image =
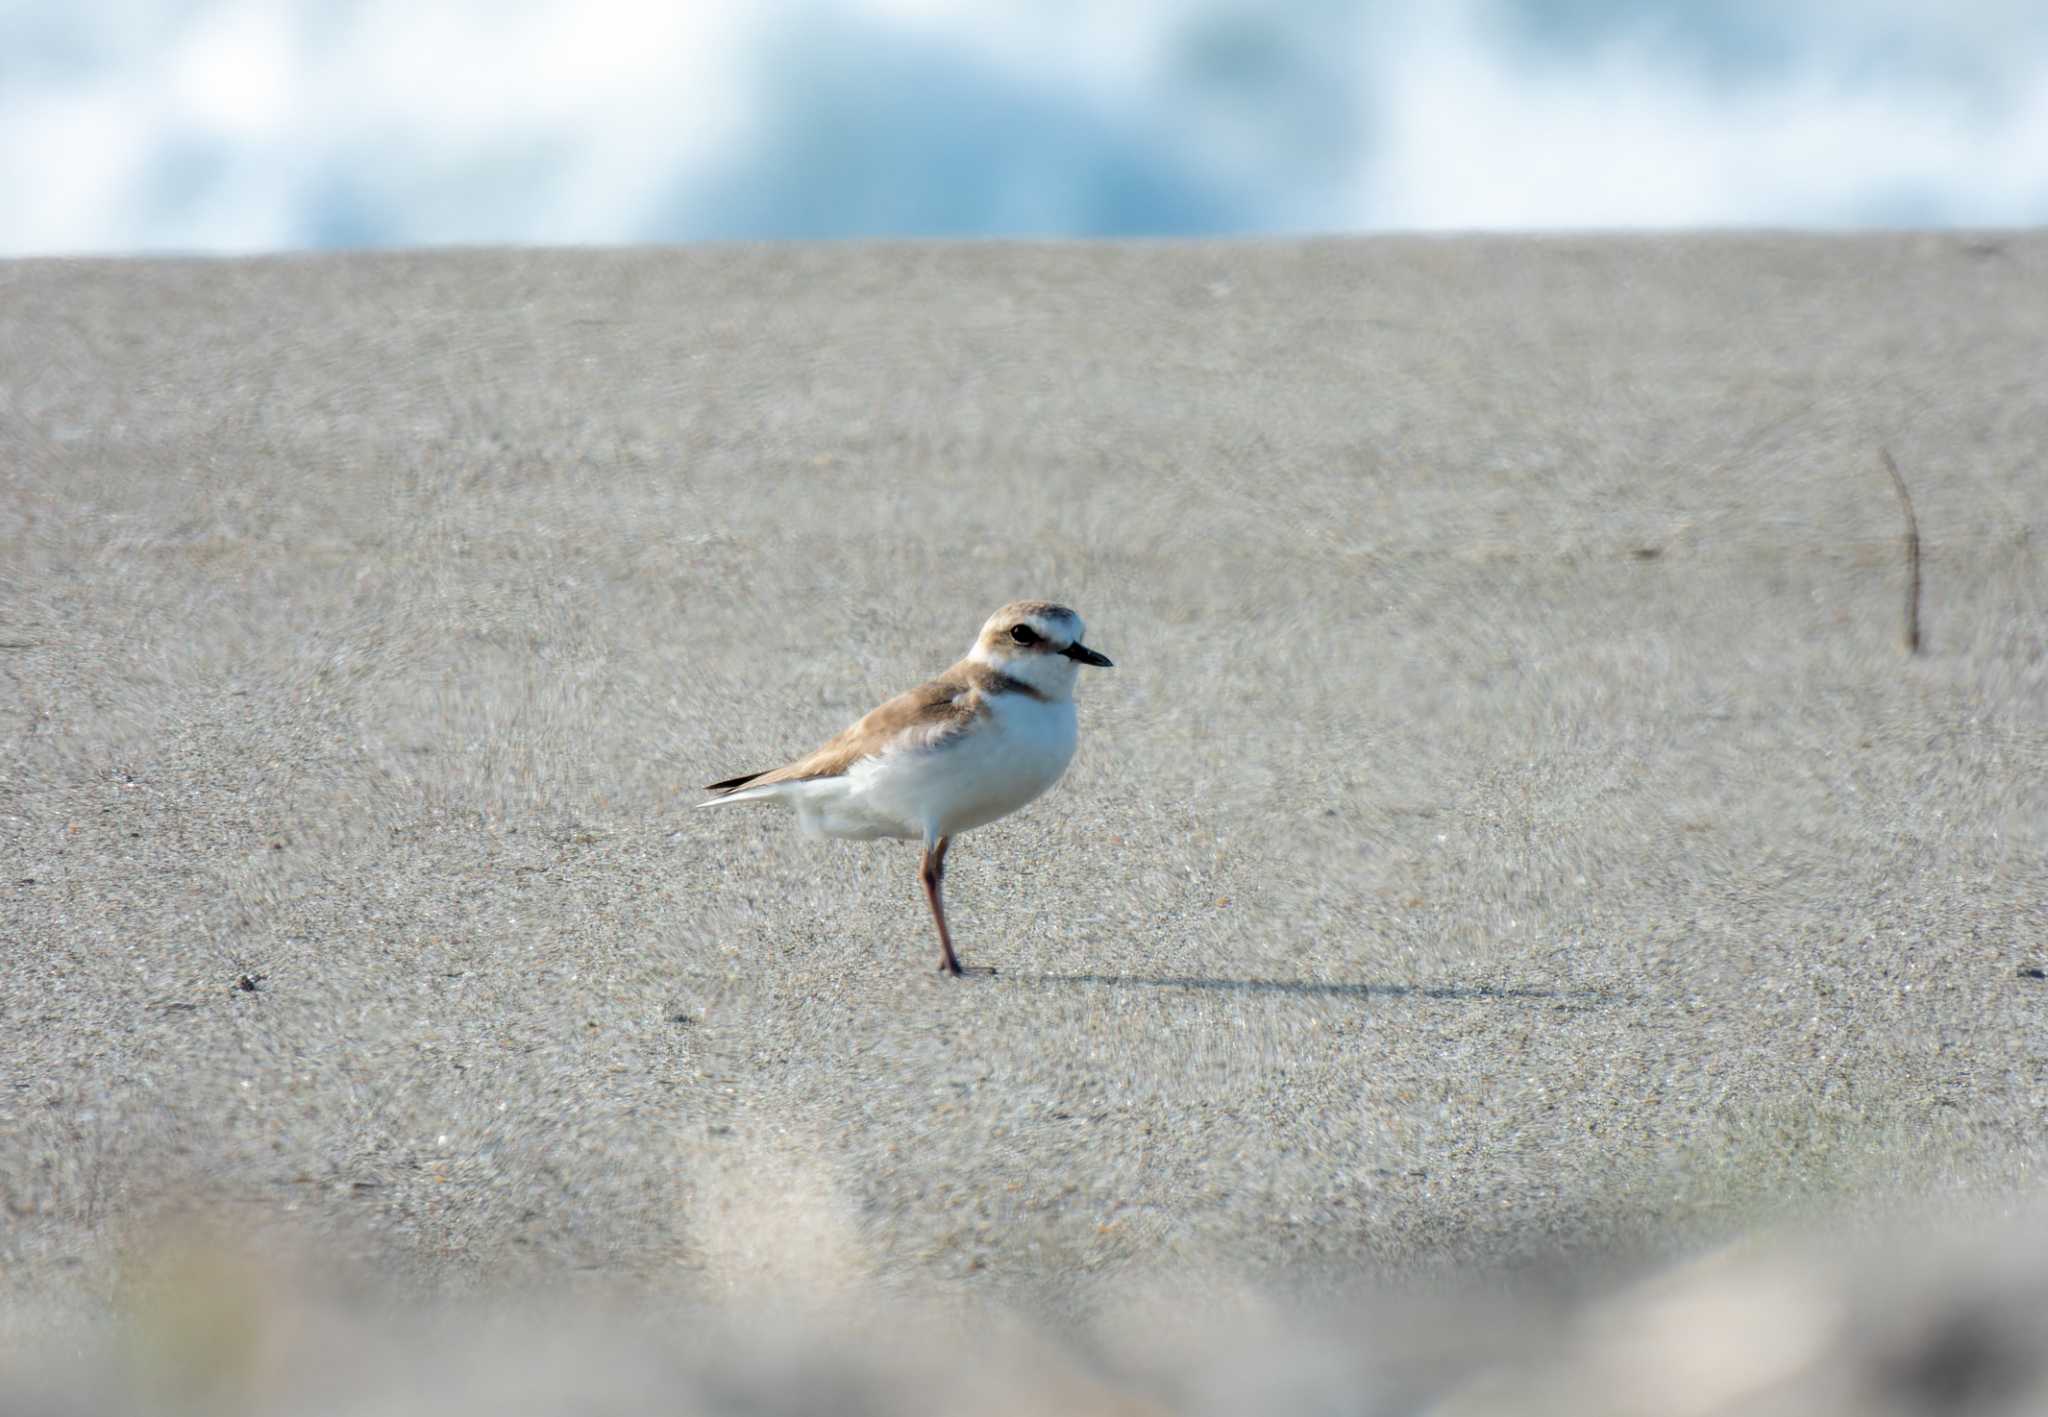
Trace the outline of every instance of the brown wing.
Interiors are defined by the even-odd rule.
[[[732,778],[709,786],[708,791],[724,794],[746,787],[843,775],[859,760],[876,755],[907,732],[930,747],[964,728],[984,709],[972,670],[980,667],[961,665],[916,688],[888,700],[809,755],[774,770]]]

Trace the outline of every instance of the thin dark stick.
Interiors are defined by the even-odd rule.
[[[1903,509],[1905,525],[1905,548],[1908,576],[1905,610],[1904,644],[1908,654],[1919,654],[1921,645],[1920,622],[1921,575],[1920,564],[1920,539],[1914,508],[1908,489],[1888,449],[1881,449],[1879,454]]]

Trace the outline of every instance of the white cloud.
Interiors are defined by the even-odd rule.
[[[2048,18],[2019,0],[1937,7],[1900,0],[1702,7],[1546,6],[1542,0],[1411,0],[1369,11],[1323,0],[1207,0],[1117,6],[1070,0],[547,0],[105,0],[0,0],[0,49],[11,57],[0,99],[0,252],[496,242],[613,242],[832,229],[1054,231],[1472,228],[2048,222]]]
[[[259,141],[287,117],[296,60],[287,17],[281,8],[254,0],[222,5],[201,13],[192,29],[181,38],[167,66],[169,83],[164,105],[183,120],[230,139]]]
[[[1560,228],[1728,225],[2019,224],[2048,220],[2048,44],[1997,55],[2005,80],[1996,92],[1899,76],[1859,75],[1823,47],[1791,71],[1733,85],[1680,63],[1641,34],[1625,36],[1565,65],[1528,63],[1502,51],[1476,24],[1470,8],[1446,7],[1402,34],[1398,61],[1381,67],[1378,107],[1386,123],[1377,157],[1363,171],[1354,213],[1362,224],[1408,228]]]

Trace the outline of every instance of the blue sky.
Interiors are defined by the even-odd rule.
[[[505,242],[596,244],[789,237],[1234,235],[1395,230],[2026,225],[2048,222],[2048,4],[2038,0],[1804,0],[1392,0],[1361,6],[1326,0],[1006,0],[0,0],[0,253],[281,249]]]

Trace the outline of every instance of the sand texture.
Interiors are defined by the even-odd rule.
[[[2009,1207],[2034,1193],[2048,1132],[2048,236],[1348,240],[1256,245],[894,245],[0,264],[0,1341],[127,1314],[189,1235],[237,1234],[419,1299],[540,1289],[604,1302],[964,1304],[1092,1331],[1167,1294],[1412,1292],[1478,1274],[1690,1253],[1761,1226]],[[773,807],[695,809],[701,783],[782,762],[961,654],[990,608],[1021,595],[1071,603],[1118,667],[1083,678],[1080,752],[1051,795],[954,845],[948,900],[968,979],[942,979],[909,845],[811,842]],[[1880,450],[1909,485],[1923,541],[1923,653],[1903,652],[1901,517]]]

